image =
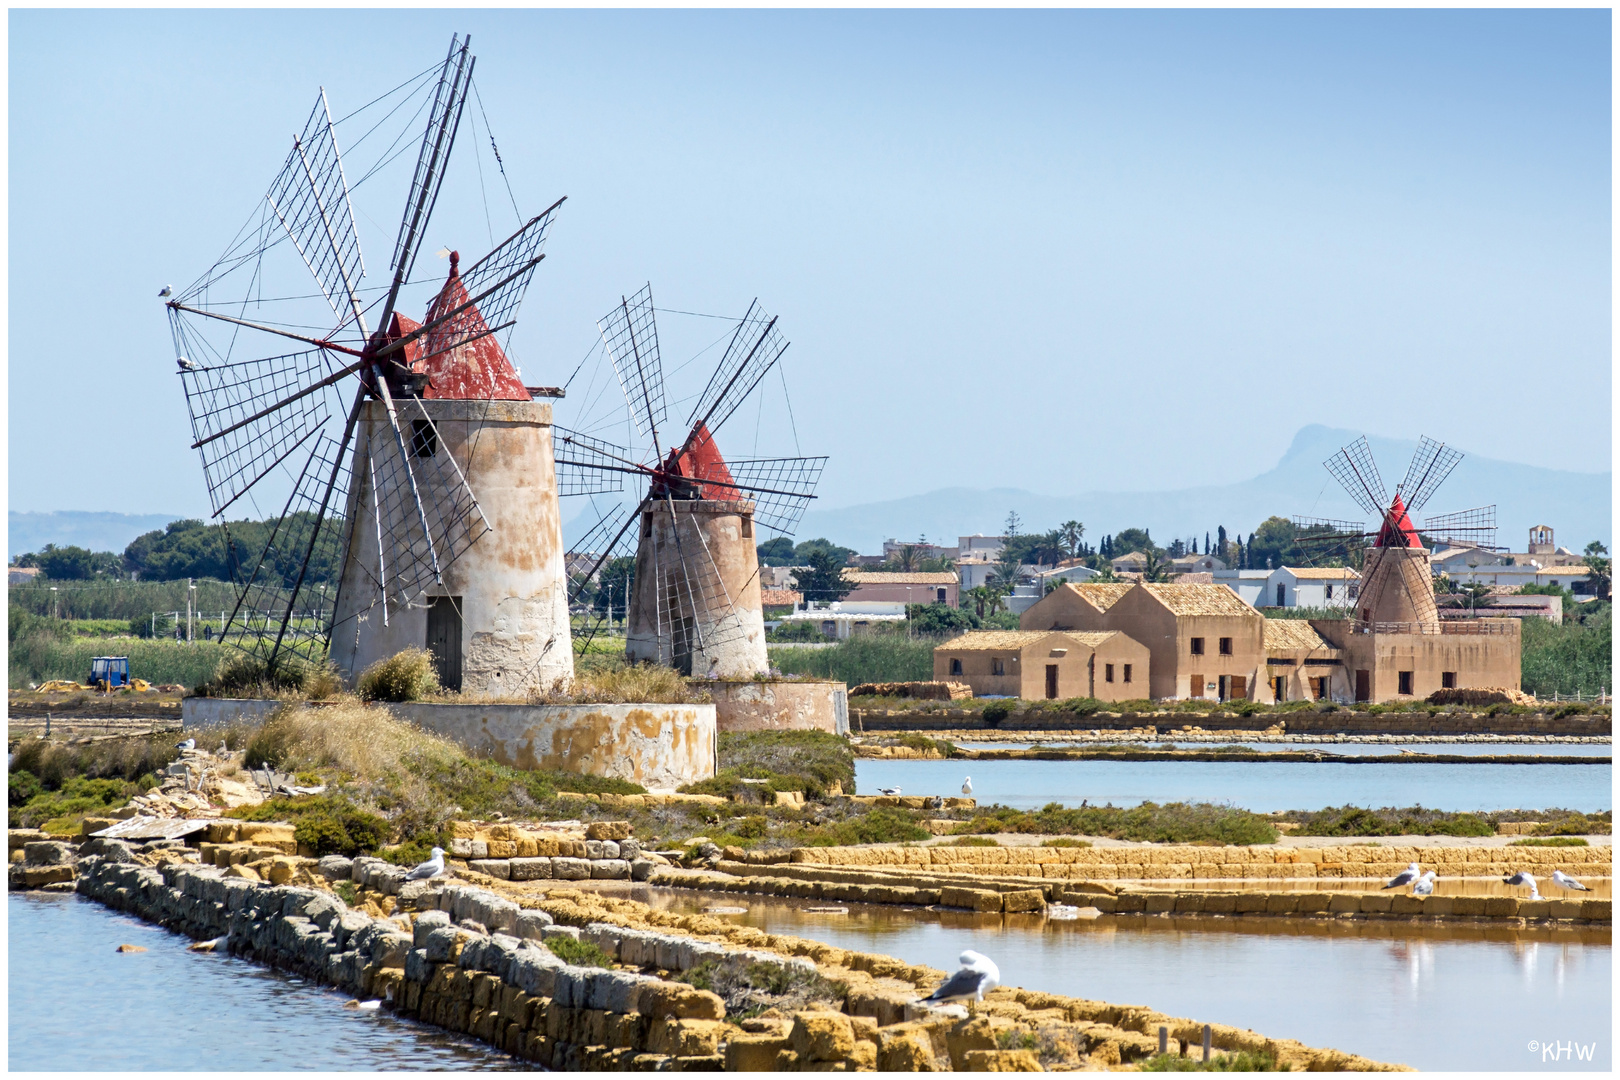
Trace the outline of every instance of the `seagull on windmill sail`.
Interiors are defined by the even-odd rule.
[[[999,969],[989,958],[975,951],[969,950],[959,955],[960,970],[951,976],[929,996],[919,1000],[930,1003],[941,1003],[959,1001],[981,1002],[985,994],[999,985]]]
[[[172,296],[172,285],[165,285],[158,295],[160,299]]]
[[[178,368],[182,371],[192,371],[199,370],[199,365],[184,356],[177,357]]]
[[[1414,861],[1404,870],[1391,879],[1382,889],[1389,889],[1402,887],[1416,882],[1421,874],[1419,863]]]
[[[1554,882],[1564,889],[1584,891],[1590,891],[1588,887],[1560,870],[1555,869],[1551,875]]]
[[[445,873],[445,854],[442,848],[434,847],[431,851],[431,859],[415,867],[406,877],[407,881],[430,879]]]

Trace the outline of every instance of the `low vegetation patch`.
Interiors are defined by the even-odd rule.
[[[136,780],[149,774],[160,773],[179,756],[176,734],[166,733],[75,744],[33,737],[21,739],[14,747],[11,772],[29,772],[47,789],[55,790],[72,778]]]
[[[990,837],[969,835],[959,837],[939,846],[962,847],[1000,847],[1000,842]]]
[[[1041,846],[1051,848],[1089,848],[1093,846],[1092,842],[1065,837],[1055,837],[1043,841]]]
[[[1508,846],[1541,847],[1564,847],[1589,846],[1589,842],[1582,836],[1550,836],[1548,837],[1527,837],[1512,841]]]
[[[582,658],[576,666],[576,674],[572,684],[565,689],[559,685],[549,690],[530,695],[529,701],[547,704],[615,704],[631,702],[678,704],[706,702],[711,698],[702,685],[690,683],[672,668],[643,663],[628,663],[620,656]]]
[[[1548,820],[1536,828],[1535,835],[1552,837],[1565,836],[1579,836],[1610,833],[1612,826],[1612,814],[1592,815],[1572,813]]]
[[[817,972],[796,967],[755,962],[741,956],[731,955],[719,960],[706,961],[675,977],[679,981],[716,994],[725,1001],[727,1018],[746,1019],[772,1009],[788,1014],[814,1006],[829,1006],[840,1010],[849,990],[846,985],[826,979]]]
[[[349,856],[377,850],[387,842],[391,831],[389,822],[380,815],[363,809],[343,793],[294,798],[276,798],[257,805],[241,807],[230,812],[228,816],[247,821],[287,821],[294,824],[296,842],[311,849],[319,856],[335,854]]]
[[[1257,1051],[1239,1051],[1235,1053],[1215,1053],[1207,1063],[1191,1056],[1155,1055],[1139,1065],[1140,1071],[1205,1071],[1250,1072],[1292,1071],[1290,1066],[1278,1066],[1273,1056]]]
[[[1331,837],[1354,837],[1407,835],[1494,836],[1497,831],[1493,823],[1478,814],[1445,812],[1419,807],[1373,809],[1351,806],[1325,808],[1316,812],[1297,811],[1282,815],[1281,819],[1299,823],[1293,835]]]
[[[8,779],[8,823],[10,828],[42,828],[51,833],[75,832],[84,817],[103,815],[128,803],[131,798],[157,785],[156,778],[149,776],[138,782],[130,782],[119,779],[92,779],[77,777],[66,780],[59,788],[46,790],[30,773],[13,772]]]
[[[1279,835],[1268,818],[1241,809],[1204,803],[1184,803],[1158,804],[1146,802],[1132,808],[1101,807],[1069,808],[1053,802],[1033,812],[996,805],[981,808],[953,831],[958,834],[1015,833],[1040,833],[1095,836],[1135,841],[1245,845],[1275,843]]]
[[[682,792],[742,798],[746,801],[764,801],[760,791],[803,791],[807,798],[824,798],[835,784],[843,792],[853,792],[855,774],[854,755],[846,739],[830,733],[809,731],[720,733],[718,737],[718,771],[716,777],[681,788]],[[764,785],[743,785],[744,779],[766,780]]]
[[[595,943],[578,940],[565,935],[556,935],[545,940],[546,947],[564,963],[576,966],[592,967],[608,969],[614,966],[611,957]]]
[[[771,649],[771,663],[783,672],[842,681],[852,686],[864,683],[928,681],[933,679],[933,649],[945,639],[941,637],[908,637],[896,634],[858,634],[825,648],[805,649],[788,645]]]
[[[426,698],[439,692],[440,686],[432,655],[427,649],[409,648],[371,665],[362,672],[356,682],[356,694],[364,701],[408,702]]]

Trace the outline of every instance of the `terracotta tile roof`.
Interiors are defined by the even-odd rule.
[[[1041,631],[969,631],[936,647],[936,652],[940,650],[951,650],[960,651],[989,649],[1004,650],[1019,650],[1051,637],[1062,637],[1091,648],[1095,648],[1120,632],[1116,631],[1084,632],[1045,630]]]
[[[1134,587],[1131,583],[1089,583],[1081,584],[1067,583],[1065,587],[1073,590],[1094,607],[1101,611],[1106,611]]]
[[[1326,649],[1330,647],[1306,619],[1275,619],[1267,618],[1264,625],[1264,648],[1269,651]]]
[[[762,588],[761,593],[762,606],[777,606],[796,605],[802,602],[802,595],[799,591],[784,589]]]
[[[960,583],[958,575],[953,572],[888,572],[844,570],[844,580],[858,584],[887,585],[947,585]]]
[[[1146,590],[1173,614],[1179,616],[1227,616],[1260,617],[1257,611],[1243,601],[1232,589],[1225,585],[1177,584],[1143,583],[1140,587]]]
[[[1302,567],[1284,567],[1299,580],[1329,580],[1333,581],[1346,580],[1359,580],[1360,575],[1354,569],[1329,567],[1322,568]]]

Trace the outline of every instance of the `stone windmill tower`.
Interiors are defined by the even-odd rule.
[[[1464,455],[1424,436],[1393,498],[1387,495],[1365,436],[1336,453],[1323,464],[1365,512],[1381,519],[1376,529],[1368,531],[1363,523],[1314,518],[1295,518],[1296,540],[1304,549],[1322,554],[1362,549],[1362,569],[1355,609],[1355,624],[1374,632],[1437,633],[1440,622],[1424,535],[1438,542],[1465,542],[1488,547],[1495,541],[1495,506],[1486,506],[1425,519],[1421,533],[1412,520]]]
[[[406,127],[373,143],[378,159],[360,162],[362,176],[378,175],[412,139],[417,116],[427,116],[390,262],[391,285],[366,298],[359,231],[334,123],[323,93],[254,215],[214,266],[167,303],[178,363],[216,519],[254,505],[270,522],[227,529],[238,598],[221,638],[251,654],[273,675],[331,659],[351,678],[370,663],[412,645],[432,649],[445,685],[478,694],[510,693],[572,677],[572,658],[548,404],[534,401],[507,359],[500,335],[509,335],[560,200],[463,272],[455,255],[420,324],[401,314],[401,300],[443,183],[475,65],[466,39],[454,38],[442,64],[356,112],[359,139],[401,116]]]
[[[815,488],[826,457],[769,458],[726,461],[713,436],[777,362],[787,345],[776,329],[777,320],[753,304],[734,330],[728,349],[682,428],[686,433],[679,445],[661,446],[659,429],[668,419],[650,285],[612,309],[598,324],[638,432],[648,443],[638,450],[558,428],[558,480],[564,496],[624,492],[630,481],[634,498],[603,513],[579,547],[590,553],[571,575],[571,598],[585,597],[601,567],[634,551],[634,568],[627,598],[626,658],[672,666],[685,674],[743,677],[768,671],[755,527],[790,535]]]

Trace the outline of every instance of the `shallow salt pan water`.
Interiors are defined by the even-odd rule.
[[[187,952],[190,940],[70,894],[13,893],[8,896],[8,1067],[14,1071],[256,1071],[505,1070],[525,1068],[522,1063],[472,1040],[396,1018],[384,1011],[361,1012],[342,1009],[349,997],[226,955]],[[146,947],[146,952],[120,955],[114,951],[121,942]]]

